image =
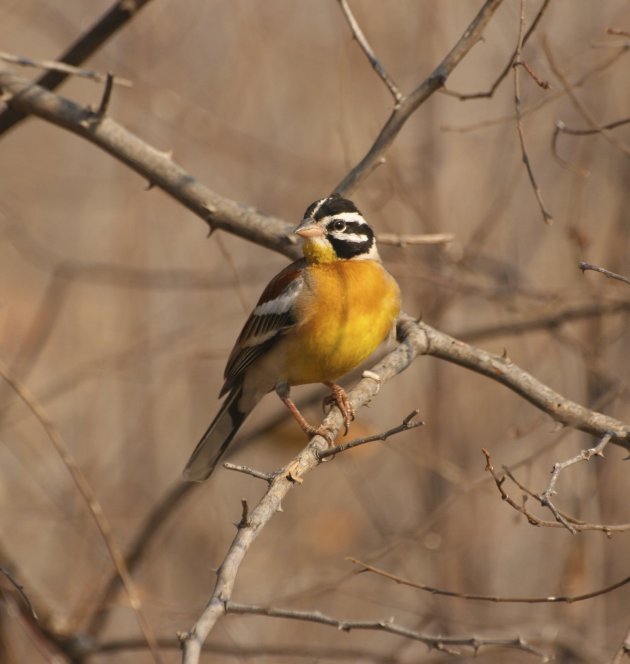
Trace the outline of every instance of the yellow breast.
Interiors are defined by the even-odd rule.
[[[287,336],[286,342],[287,356],[286,379],[290,385],[332,381],[347,373],[367,359],[388,335],[400,310],[400,295],[398,285],[379,262],[370,260],[349,260],[311,264],[305,270],[306,285],[296,303],[298,324]]]

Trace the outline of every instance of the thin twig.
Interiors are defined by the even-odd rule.
[[[104,89],[100,104],[98,109],[96,113],[99,119],[102,119],[105,115],[109,106],[113,85],[114,78],[112,73],[108,72]]]
[[[581,87],[593,76],[604,71],[610,67],[623,57],[630,52],[630,43],[625,43],[617,47],[619,50],[607,59],[588,70],[571,85],[573,89]],[[479,122],[473,124],[461,126],[441,125],[440,129],[443,131],[450,131],[464,133],[495,126],[514,121],[515,116],[512,114],[508,116],[504,116]],[[536,112],[550,103],[567,95],[565,89],[551,92],[543,97],[526,109],[522,109],[522,116],[523,118]]]
[[[368,571],[391,580],[398,584],[411,587],[437,595],[458,598],[466,600],[491,602],[496,603],[525,603],[529,604],[550,603],[575,603],[591,599],[609,593],[630,583],[630,576],[606,587],[591,592],[578,595],[568,595],[537,597],[514,597],[479,595],[446,590],[409,580],[368,564],[351,556],[345,559],[363,568],[358,572]]]
[[[511,322],[495,324],[475,328],[463,329],[454,336],[463,341],[470,342],[500,337],[518,335],[539,330],[553,331],[571,322],[630,312],[630,301],[624,300],[618,301],[602,301],[590,303],[583,305],[570,305],[565,308],[558,309],[556,304],[554,313]]]
[[[6,52],[0,51],[0,60],[21,66],[28,66],[51,71],[61,72],[70,75],[89,79],[100,83],[106,82],[109,76],[112,76],[112,84],[130,87],[133,85],[131,80],[115,77],[111,74],[104,74],[93,70],[83,69],[61,62],[46,60],[40,60],[12,54]]]
[[[152,508],[142,522],[128,548],[125,558],[125,564],[130,573],[137,568],[149,548],[154,542],[159,531],[182,505],[185,499],[200,487],[200,484],[178,481]],[[113,599],[121,586],[121,578],[115,569],[97,598],[91,597],[89,610],[84,611],[87,616],[91,611],[91,617],[86,628],[86,634],[91,637],[97,637],[105,626],[109,610],[114,604]]]
[[[371,172],[373,165],[383,157],[410,116],[431,96],[444,85],[450,74],[472,48],[482,37],[484,29],[502,2],[502,0],[486,0],[474,19],[468,26],[456,44],[429,76],[408,95],[404,96],[396,105],[369,150],[357,165],[352,168],[335,189],[336,192],[347,195],[354,191],[358,185]]]
[[[470,93],[461,93],[443,88],[441,92],[447,95],[452,96],[462,101],[483,98],[491,98],[496,90],[509,73],[513,65],[518,52],[515,48],[513,52],[504,68],[488,90],[484,92]],[[533,21],[523,38],[523,45],[525,45],[535,30],[551,0],[544,0]]]
[[[395,435],[424,425],[424,421],[413,421],[413,418],[417,416],[420,411],[416,409],[405,418],[401,424],[386,431],[381,433],[366,437],[359,438],[340,445],[333,446],[321,452],[318,452],[318,458],[323,459],[332,456],[347,450],[367,443],[386,440],[390,437]]]
[[[515,62],[515,66],[522,66],[536,84],[543,89],[547,90],[551,88],[550,83],[546,80],[541,78],[525,60],[519,60],[521,61]]]
[[[621,141],[607,128],[598,121],[588,108],[580,99],[575,92],[574,88],[558,64],[553,54],[550,43],[547,39],[543,39],[542,43],[544,51],[552,71],[559,80],[568,96],[576,109],[582,116],[586,122],[595,132],[599,133],[602,137],[626,156],[630,156],[630,147]]]
[[[33,618],[38,621],[38,617],[32,604],[23,586],[16,581],[8,570],[0,566],[0,574],[6,578],[17,593]],[[2,588],[0,588],[0,593],[2,592]]]
[[[630,658],[630,627],[625,635],[624,639],[622,643],[615,654],[610,664],[622,664],[625,658]]]
[[[296,236],[292,232],[294,227],[280,219],[263,215],[230,199],[220,196],[203,185],[174,161],[169,154],[156,149],[108,117],[99,120],[98,116],[90,109],[42,88],[8,70],[0,68],[0,90],[11,95],[7,103],[18,112],[33,114],[85,138],[107,152],[174,198],[202,219],[213,229],[222,229],[291,257],[296,257],[300,254]]]
[[[516,649],[536,655],[545,661],[549,661],[543,652],[531,646],[520,637],[505,639],[488,639],[479,637],[437,636],[432,636],[403,627],[395,623],[393,619],[376,621],[364,620],[347,620],[334,618],[318,611],[307,611],[240,604],[229,601],[225,606],[226,613],[245,614],[310,622],[333,627],[341,631],[363,630],[382,631],[386,632],[421,642],[433,649],[451,654],[461,654],[458,650],[453,649],[458,646],[472,648],[476,654],[481,647],[494,646]]]
[[[585,262],[579,262],[579,269],[583,272],[589,270],[597,272],[603,274],[608,278],[614,279],[630,285],[630,279],[624,276],[610,271],[604,268]]]
[[[558,136],[564,131],[565,127],[564,123],[561,121],[556,121],[551,140],[551,149],[552,155],[561,166],[578,174],[583,177],[587,177],[590,176],[590,171],[579,166],[560,156],[558,149]]]
[[[71,476],[93,519],[101,535],[102,539],[126,591],[131,607],[135,614],[140,627],[151,651],[154,661],[158,664],[162,661],[153,631],[143,611],[139,593],[133,580],[126,567],[123,555],[114,539],[111,526],[92,488],[60,434],[28,389],[9,373],[4,363],[0,362],[0,374],[16,393],[43,427],[47,435]]]
[[[371,65],[388,88],[397,104],[402,100],[403,96],[395,82],[387,72],[379,61],[356,20],[346,0],[338,0],[339,4],[352,32],[353,36],[368,59]]]
[[[581,461],[588,461],[594,456],[603,456],[603,451],[610,441],[613,434],[606,433],[595,447],[583,450],[577,455],[567,460],[560,462],[556,462],[553,467],[550,480],[546,489],[539,497],[541,505],[548,507],[553,514],[557,521],[563,525],[573,534],[577,532],[575,527],[558,511],[550,497],[555,493],[555,486],[561,472],[565,469]]]
[[[420,234],[411,234],[378,233],[377,238],[378,243],[382,245],[393,245],[403,248],[412,245],[422,245],[445,244],[454,241],[456,235],[452,233]]]
[[[109,10],[104,13],[96,22],[56,59],[56,61],[76,66],[80,65],[102,46],[108,39],[135,17],[150,0],[141,0],[125,1],[115,0]],[[0,114],[0,136],[23,120],[29,112],[11,106]],[[57,71],[48,71],[31,84],[49,90],[55,90],[68,77],[68,73]]]
[[[541,504],[541,498],[519,482],[508,468],[504,467],[502,476],[495,470],[491,461],[490,453],[484,447],[482,451],[486,459],[486,469],[493,478],[502,499],[515,510],[523,515],[531,525],[539,527],[560,528],[565,528],[565,525],[557,520],[549,521],[539,518],[526,508],[525,503],[519,504],[508,494],[503,485],[507,477],[529,496]],[[612,533],[630,531],[630,524],[613,525],[588,523],[561,513],[565,521],[569,522],[577,532],[590,531],[600,531],[610,537]]]
[[[271,473],[267,473],[253,469],[247,466],[233,464],[229,462],[223,462],[223,467],[229,470],[245,474],[253,477],[259,479],[263,480],[269,483],[273,480],[275,474]]]
[[[553,218],[547,209],[542,198],[542,193],[537,183],[529,157],[526,145],[522,120],[520,84],[520,69],[519,65],[523,65],[522,54],[522,50],[524,39],[525,17],[525,8],[526,0],[520,0],[520,10],[519,33],[518,41],[513,65],[514,83],[514,99],[516,119],[516,124],[521,150],[523,162],[526,168],[531,185],[534,192],[543,217],[544,222],[548,224],[552,223]]]

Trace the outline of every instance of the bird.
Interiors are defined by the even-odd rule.
[[[303,219],[294,232],[303,239],[303,257],[284,268],[267,285],[239,335],[227,362],[220,397],[226,397],[214,419],[194,450],[183,472],[184,480],[200,482],[208,478],[248,415],[267,393],[275,391],[307,436],[322,435],[332,444],[331,432],[322,426],[314,427],[307,422],[290,397],[290,386],[323,382],[332,392],[325,402],[337,405],[343,416],[346,432],[355,413],[345,390],[334,382],[364,362],[391,334],[400,310],[400,292],[398,284],[381,263],[373,231],[353,202],[336,193],[315,201],[306,209]]]

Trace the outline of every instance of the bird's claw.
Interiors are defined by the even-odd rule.
[[[334,404],[335,404],[342,414],[345,431],[344,435],[348,434],[350,424],[355,418],[355,411],[345,390],[339,386],[334,384],[330,384],[331,394],[324,398],[322,405],[325,413],[328,413]]]

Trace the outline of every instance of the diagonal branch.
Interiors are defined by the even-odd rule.
[[[117,0],[111,8],[86,32],[62,54],[58,57],[56,61],[76,66],[84,62],[106,42],[109,38],[130,21],[149,0]],[[23,120],[30,112],[11,107],[0,114],[0,136],[4,133]],[[35,84],[49,90],[53,90],[60,86],[69,75],[68,71],[50,70],[36,80]]]
[[[344,195],[350,194],[371,171],[376,163],[381,160],[410,116],[434,93],[443,87],[449,75],[472,48],[479,41],[486,26],[503,0],[487,0],[474,19],[466,29],[460,39],[442,61],[425,80],[408,95],[401,98],[396,104],[391,114],[371,147],[362,159],[344,178],[334,190]]]
[[[153,186],[157,186],[205,221],[211,230],[220,229],[228,231],[291,257],[297,256],[297,242],[294,235],[288,235],[291,227],[279,219],[262,215],[231,200],[220,196],[203,185],[184,169],[173,161],[169,153],[159,151],[108,117],[102,117],[90,109],[38,86],[6,69],[0,68],[0,91],[9,95],[8,104],[12,108],[23,113],[30,113],[81,136],[107,152],[146,179]]]

